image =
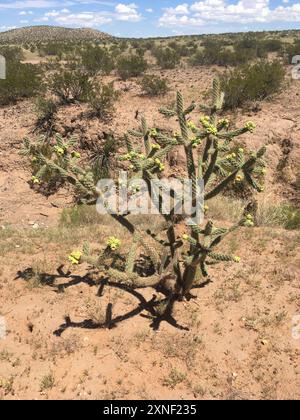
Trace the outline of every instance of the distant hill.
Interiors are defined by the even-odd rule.
[[[52,26],[33,26],[29,27],[19,28],[0,33],[0,44],[18,44],[53,41],[65,41],[88,40],[86,41],[95,40],[103,40],[111,38],[113,37],[108,34],[97,30],[86,28],[80,28],[76,29]]]

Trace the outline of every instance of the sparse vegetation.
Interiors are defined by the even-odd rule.
[[[114,105],[119,97],[119,93],[114,89],[114,85],[113,82],[106,85],[104,84],[95,84],[93,88],[87,95],[87,103],[91,106],[92,114],[103,120],[108,119],[113,114],[114,110]]]
[[[225,108],[236,108],[241,106],[250,101],[259,101],[267,98],[275,94],[281,89],[284,79],[284,69],[279,61],[275,61],[270,63],[266,61],[261,61],[261,62],[245,67],[244,66],[231,71],[224,75],[221,79],[222,87],[225,93]]]
[[[160,47],[156,49],[155,49],[154,53],[153,53],[156,59],[159,66],[163,69],[174,69],[180,62],[180,55],[173,49],[169,47],[164,48]]]
[[[115,63],[113,58],[111,54],[105,48],[101,48],[98,46],[91,46],[89,45],[83,49],[80,53],[81,58],[82,62],[82,66],[88,71],[90,75],[94,75],[99,73],[102,75],[108,75],[114,69]]]
[[[168,90],[168,84],[166,79],[161,78],[154,75],[147,75],[145,76],[144,76],[140,83],[141,88],[144,93],[150,96],[155,96],[164,95]]]
[[[11,94],[0,107],[0,196],[4,197],[0,211],[0,399],[110,399],[226,399],[231,400],[300,398],[297,383],[299,353],[297,345],[299,304],[300,180],[298,136],[300,120],[298,103],[300,84],[291,78],[291,57],[299,54],[299,31],[239,33],[145,39],[125,39],[110,37],[92,30],[65,30],[61,28],[36,27],[0,33],[0,52],[14,69],[23,69],[8,82],[0,79],[0,92]],[[143,205],[150,179],[156,181],[204,178],[203,223],[185,224],[187,215],[161,214],[161,202],[157,199],[158,214],[134,214],[130,211],[112,216],[99,214],[96,207],[104,199],[96,183],[104,178],[113,180],[118,192],[126,186],[130,204]],[[120,78],[117,66],[119,58],[132,58],[148,64],[138,76],[131,76],[132,62]],[[61,85],[60,92],[66,87],[66,96],[52,92],[52,81],[63,74],[84,75],[85,81]],[[36,73],[35,88],[28,95],[18,81],[23,72],[29,89]],[[160,64],[155,57],[157,50],[175,53],[176,61],[166,55]],[[228,97],[235,105],[227,104],[221,92],[228,80]],[[210,80],[218,74],[221,79],[221,90],[216,80],[212,89],[207,88]],[[117,176],[120,170],[126,172],[127,182]],[[267,144],[267,162],[263,157],[263,144]],[[243,364],[237,363],[237,355],[243,354]],[[19,153],[25,136],[25,150]],[[146,184],[137,183],[140,178],[146,179]]]
[[[40,390],[42,392],[47,391],[52,389],[55,384],[55,379],[53,373],[51,372],[43,377],[41,381]]]
[[[141,56],[137,54],[130,54],[132,55],[125,56],[120,58],[117,63],[117,70],[120,77],[124,80],[126,80],[132,77],[137,77],[141,75],[147,70],[148,66],[147,61]]]
[[[186,374],[182,372],[177,369],[173,368],[170,372],[168,376],[164,379],[164,385],[173,389],[174,388],[179,384],[183,382],[186,378]]]
[[[68,104],[75,101],[84,101],[91,92],[93,88],[93,85],[88,75],[80,70],[74,71],[64,69],[54,74],[49,77],[48,82],[49,91],[53,94],[57,96],[60,101],[64,104]]]
[[[254,124],[248,121],[242,129],[228,132],[228,121],[217,117],[222,109],[224,96],[220,89],[219,79],[215,79],[213,86],[213,102],[210,108],[210,116],[200,117],[201,127],[197,127],[192,121],[188,122],[186,118],[195,108],[195,103],[185,110],[182,95],[178,92],[176,110],[161,108],[161,113],[168,117],[178,117],[181,132],[172,138],[162,135],[155,129],[148,128],[144,117],[139,131],[129,131],[125,138],[128,151],[121,159],[130,163],[129,171],[140,172],[146,182],[158,180],[157,175],[164,171],[165,167],[162,160],[173,147],[181,144],[185,145],[185,151],[187,159],[187,174],[191,180],[202,176],[207,186],[213,174],[216,180],[205,194],[206,202],[218,195],[233,181],[244,177],[251,187],[260,192],[264,189],[258,183],[256,175],[264,165],[263,159],[265,147],[247,157],[242,149],[229,155],[230,147],[228,140],[254,130]],[[150,229],[143,233],[124,216],[111,215],[134,236],[133,246],[128,253],[125,272],[112,268],[108,269],[108,275],[113,277],[115,281],[136,287],[141,285],[156,286],[166,277],[171,277],[174,283],[170,287],[170,296],[168,300],[161,303],[162,307],[160,313],[171,310],[174,300],[189,296],[195,281],[198,267],[203,277],[208,277],[208,265],[213,261],[218,262],[225,261],[240,262],[240,257],[217,253],[214,248],[229,234],[241,226],[253,226],[253,216],[249,214],[244,216],[230,228],[216,228],[210,219],[203,230],[195,223],[187,226],[190,234],[184,234],[179,242],[176,238],[177,221],[171,213],[164,216],[169,226],[166,232],[168,243],[165,247],[173,264],[164,263],[159,251],[152,244],[156,236]],[[25,153],[36,159],[37,168],[32,177],[39,183],[43,181],[44,175],[52,172],[55,177],[59,176],[73,184],[77,192],[85,200],[94,201],[103,199],[92,178],[89,170],[85,171],[70,160],[69,148],[59,139],[59,144],[54,146],[51,155],[54,162],[41,153],[34,143],[25,140]],[[137,242],[148,252],[152,266],[151,275],[141,277],[135,270]],[[107,254],[107,246],[102,255],[95,258],[79,251],[72,253],[70,258],[75,264],[86,259],[97,268],[102,268]],[[144,139],[144,153],[136,153],[129,135]],[[206,145],[203,149],[199,148],[198,157],[200,163],[197,171],[192,151],[201,145],[202,140],[206,140]],[[193,189],[192,195],[194,204],[198,199],[197,190]],[[183,265],[179,256],[184,254],[189,251],[187,258],[183,258]],[[107,245],[115,252],[120,244],[116,245]],[[208,147],[214,147],[214,152],[209,156]],[[163,215],[162,207],[159,206],[159,211]],[[157,271],[164,273],[158,276]],[[177,253],[181,247],[181,254]]]
[[[17,101],[22,99],[31,98],[37,95],[41,89],[41,77],[40,70],[36,66],[28,64],[22,64],[21,62],[13,60],[12,61],[8,60],[6,66],[6,71],[7,75],[6,79],[0,81],[0,105],[6,105],[17,102]]]
[[[43,97],[38,97],[36,100],[35,109],[37,116],[37,122],[36,124],[38,128],[42,128],[43,129],[50,134],[52,130],[54,121],[56,115],[58,110],[58,106],[56,102],[55,101],[51,99],[47,99]]]

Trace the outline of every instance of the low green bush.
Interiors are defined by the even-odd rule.
[[[221,82],[222,88],[225,94],[225,108],[236,108],[241,106],[250,101],[263,100],[278,92],[283,84],[285,73],[282,64],[278,61],[269,62],[263,60],[250,66],[242,66],[228,72],[221,77]]]
[[[38,97],[35,103],[35,111],[37,115],[37,121],[36,123],[37,127],[43,128],[48,130],[52,128],[54,118],[58,110],[58,106],[56,102],[51,99],[49,99],[45,98],[41,96],[39,97]]]
[[[82,62],[82,66],[92,75],[99,73],[106,75],[110,74],[114,68],[115,64],[114,60],[112,56],[106,48],[102,48],[98,46],[94,47],[95,46],[86,46],[80,53]]]
[[[141,87],[143,92],[147,95],[152,96],[157,96],[165,94],[168,90],[168,85],[167,80],[154,75],[147,75],[143,77],[143,78],[139,83]]]
[[[103,120],[108,119],[113,114],[114,110],[114,105],[119,97],[119,93],[114,88],[113,82],[108,84],[95,84],[93,90],[89,93],[87,97],[87,101],[91,108],[92,114]]]
[[[84,101],[93,89],[93,84],[90,79],[88,74],[79,70],[76,71],[66,70],[63,69],[53,74],[49,77],[48,82],[49,91],[53,94],[57,96],[61,102],[65,104],[74,102],[75,101]]]
[[[295,40],[294,43],[286,48],[286,57],[287,61],[289,64],[293,64],[292,61],[294,56],[300,55],[300,40]]]
[[[8,62],[13,62],[11,61],[18,62],[24,60],[24,55],[22,50],[20,47],[2,46],[0,48],[0,54],[5,57],[7,63]]]
[[[180,56],[177,51],[172,48],[168,47],[166,48],[160,47],[155,49],[153,54],[156,59],[159,66],[163,69],[172,69],[176,68],[177,65],[180,64]]]
[[[41,78],[41,74],[40,69],[36,66],[29,64],[23,64],[17,61],[7,61],[6,66],[6,79],[0,80],[0,105],[6,105],[17,102],[19,100],[33,97],[38,94],[42,87]]]
[[[120,77],[124,80],[128,79],[132,77],[137,77],[141,75],[147,70],[148,66],[148,64],[146,60],[141,56],[137,54],[132,54],[120,58],[117,63],[117,70]]]

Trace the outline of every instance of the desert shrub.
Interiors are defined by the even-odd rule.
[[[248,62],[253,56],[251,55],[244,49],[233,50],[233,51],[223,47],[223,46],[218,43],[213,43],[207,46],[202,50],[197,51],[191,58],[189,63],[193,66],[207,66],[211,65],[226,66],[235,66],[243,64]]]
[[[144,56],[147,50],[145,47],[141,46],[135,50],[136,54],[141,57],[145,57]]]
[[[96,47],[89,45],[82,50],[80,54],[82,62],[82,66],[92,75],[96,74],[100,72],[101,74],[108,75],[113,70],[115,65],[114,60],[112,56],[107,49],[96,46]]]
[[[211,265],[226,262],[239,263],[241,259],[235,255],[226,254],[220,249],[223,239],[237,230],[240,226],[253,227],[253,214],[245,213],[230,226],[219,226],[214,223],[209,214],[209,201],[222,194],[227,185],[243,176],[257,193],[263,190],[256,177],[257,171],[264,166],[265,146],[249,155],[240,149],[236,155],[229,155],[232,139],[253,131],[256,126],[249,120],[243,127],[230,131],[228,121],[221,117],[224,96],[221,91],[219,80],[213,82],[212,102],[206,107],[208,115],[202,116],[194,123],[189,117],[196,108],[194,103],[185,106],[182,95],[178,91],[175,109],[161,108],[160,113],[169,119],[174,118],[178,123],[178,132],[172,135],[164,134],[156,127],[149,127],[145,118],[141,118],[141,125],[134,130],[129,130],[123,138],[128,152],[118,157],[126,169],[127,181],[121,180],[119,187],[125,183],[132,198],[139,190],[136,184],[140,178],[144,181],[145,193],[149,195],[149,203],[153,201],[163,219],[162,223],[155,223],[157,217],[147,216],[148,225],[142,227],[129,218],[127,209],[124,213],[110,207],[110,202],[107,197],[107,189],[96,188],[96,184],[92,177],[90,168],[72,160],[72,149],[62,141],[58,147],[52,147],[52,157],[47,159],[34,142],[27,140],[24,145],[25,152],[37,165],[33,174],[33,183],[42,183],[44,174],[48,171],[55,177],[60,177],[74,187],[75,191],[91,203],[98,202],[131,236],[130,247],[115,236],[108,237],[97,256],[92,254],[89,246],[85,244],[81,251],[72,251],[68,260],[74,264],[85,262],[105,273],[105,277],[130,289],[145,287],[163,287],[166,298],[159,301],[153,299],[154,304],[151,308],[153,326],[157,329],[161,321],[171,317],[174,301],[181,301],[185,298],[190,299],[192,289],[199,281],[203,282],[209,279],[208,269]],[[170,150],[181,146],[187,162],[186,173],[192,187],[188,200],[199,204],[199,191],[194,180],[203,179],[205,187],[205,206],[200,209],[207,212],[204,223],[191,219],[192,215],[183,214],[178,218],[174,207],[167,212],[162,203],[161,194],[152,194],[151,183],[155,186],[165,170],[165,159]],[[167,196],[179,200],[178,204],[185,206],[186,200],[172,188]],[[111,261],[117,257],[120,267],[112,266]],[[186,222],[186,233],[182,234],[183,222]],[[112,233],[116,236],[116,231],[112,224]],[[141,200],[138,193],[137,201]]]
[[[222,76],[221,81],[225,96],[225,108],[235,108],[241,106],[249,101],[262,100],[278,92],[283,84],[285,72],[282,64],[278,61],[269,62],[265,61],[261,61],[250,66],[242,66],[228,72]]]
[[[102,84],[98,83],[94,85],[93,90],[91,90],[87,96],[87,103],[91,106],[92,114],[103,120],[110,117],[114,111],[114,105],[119,96],[119,92],[114,89],[114,83],[112,82],[108,84]]]
[[[125,52],[127,50],[128,46],[128,42],[126,40],[122,40],[119,44],[119,47],[120,51]]]
[[[0,81],[0,105],[6,105],[17,101],[22,99],[34,97],[40,91],[42,86],[41,81],[41,73],[39,68],[33,65],[27,64],[23,64],[19,62],[15,61],[8,61],[6,65],[6,79]]]
[[[159,66],[163,69],[174,69],[180,62],[180,57],[178,53],[173,49],[168,47],[167,48],[159,47],[160,48],[156,48],[153,54],[156,59]]]
[[[210,201],[209,206],[209,213],[210,217],[219,220],[223,220],[233,222],[241,218],[246,204],[245,200],[230,198],[226,196],[221,195],[216,197]]]
[[[40,57],[51,56],[56,56],[60,59],[62,58],[63,52],[63,47],[61,43],[51,42],[50,42],[41,46],[38,51]]]
[[[58,72],[51,75],[48,80],[48,85],[50,92],[58,97],[61,102],[67,104],[76,101],[84,101],[93,88],[93,84],[90,79],[88,74],[79,70],[75,71],[65,70],[63,69]]]
[[[43,136],[39,137],[36,142],[34,148],[36,155],[41,156],[48,161],[52,160],[54,165],[56,165],[65,170],[69,164],[75,165],[80,157],[80,153],[77,152],[75,148],[77,144],[77,139],[73,138],[64,141],[60,135],[56,135],[51,141]],[[34,175],[32,177],[30,182],[34,189],[46,196],[49,196],[57,191],[61,186],[65,184],[67,180],[60,177],[59,173],[53,173],[51,169],[45,164],[41,164],[41,160],[36,156],[32,156],[30,160],[31,168]],[[21,153],[25,156],[30,155],[29,151],[26,147]],[[24,143],[29,145],[29,139],[25,138]],[[88,176],[92,177],[92,173]]]
[[[264,41],[262,41],[262,44],[265,50],[269,52],[279,52],[283,49],[283,45],[281,40],[277,39],[268,39]]]
[[[295,40],[294,43],[286,48],[286,58],[288,63],[291,64],[292,64],[292,60],[294,56],[300,55],[300,40]]]
[[[2,46],[0,48],[0,54],[5,57],[6,61],[9,62],[19,62],[23,60],[24,60],[24,55],[22,50],[20,47]]]
[[[257,211],[256,219],[259,226],[275,226],[282,227],[289,230],[293,230],[300,229],[300,210],[292,206],[286,204],[282,204],[276,205],[273,202],[267,198],[259,203]]]
[[[114,158],[116,152],[119,145],[114,136],[110,134],[106,134],[104,140],[101,144],[97,142],[92,144],[90,148],[89,155],[89,161],[94,178],[96,182],[100,179],[109,177],[112,170],[116,163]]]
[[[51,99],[49,99],[42,97],[38,97],[35,104],[35,111],[37,115],[37,120],[36,124],[38,128],[42,128],[48,131],[51,131],[53,124],[54,119],[58,110],[58,106],[56,102]]]
[[[189,61],[192,66],[202,66],[217,65],[221,66],[234,65],[240,63],[239,59],[235,53],[231,51],[227,50],[210,50],[206,48],[203,51],[199,50],[191,57]]]
[[[62,211],[60,219],[60,225],[68,227],[75,226],[80,226],[102,224],[109,224],[110,221],[107,216],[106,219],[104,215],[100,215],[97,211],[95,206],[90,206],[81,204],[70,208],[66,208]]]
[[[285,208],[286,218],[285,228],[290,230],[299,229],[300,229],[300,209],[289,206],[288,206]]]
[[[139,83],[144,93],[150,96],[156,96],[165,94],[168,90],[168,85],[167,80],[154,75],[147,75],[143,77],[143,78]]]
[[[130,54],[132,55],[125,56],[120,58],[117,63],[117,70],[120,77],[124,80],[128,79],[132,77],[137,77],[141,75],[147,70],[148,66],[148,64],[146,60],[141,56],[137,54]]]
[[[145,40],[144,42],[144,46],[146,50],[151,51],[155,48],[155,41],[153,40]]]
[[[141,45],[140,41],[136,40],[131,40],[130,43],[132,49],[138,49]]]

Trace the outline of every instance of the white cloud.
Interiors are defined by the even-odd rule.
[[[229,0],[205,0],[196,2],[189,6],[185,3],[173,8],[169,8],[165,9],[163,14],[159,20],[159,25],[167,27],[180,26],[191,26],[195,27],[200,26],[204,26],[209,24],[230,23],[246,24],[255,23],[286,22],[300,22],[300,3],[286,6],[279,6],[272,10],[269,0],[240,0],[234,4],[230,3]],[[287,0],[283,1],[287,4]]]
[[[6,3],[0,2],[0,9],[17,9],[36,8],[34,9],[42,8],[46,9],[47,8],[51,8],[68,6],[72,6],[80,4],[93,4],[109,6],[112,6],[116,3],[112,0],[103,1],[99,0],[22,0],[24,1],[16,0],[18,1],[13,1]]]
[[[179,5],[174,8],[169,8],[165,9],[166,13],[172,14],[175,15],[182,15],[189,14],[189,5],[185,3],[186,4],[183,4]]]
[[[56,9],[51,10],[45,13],[42,18],[41,18],[36,21],[47,21],[51,20],[61,25],[71,25],[87,27],[95,27],[110,23],[115,20],[120,21],[137,22],[141,20],[142,16],[138,10],[138,6],[133,3],[127,4],[120,3],[115,6],[114,11],[99,11],[95,12],[91,11],[84,11],[77,13],[72,13],[67,9],[58,10]]]
[[[54,7],[59,4],[59,2],[55,0],[26,0],[22,1],[14,1],[7,3],[0,3],[0,9],[17,9],[36,8],[49,8]]]
[[[152,13],[155,11],[151,8],[147,8],[146,11],[148,13]]]
[[[83,13],[71,14],[61,14],[54,18],[55,22],[64,25],[73,25],[86,27],[90,27],[97,26],[109,23],[113,20],[109,17],[104,15],[100,11],[99,13],[95,12],[81,12]]]
[[[45,16],[42,17],[34,19],[34,22],[47,22],[49,21],[49,17]]]
[[[23,11],[19,12],[19,15],[22,16],[33,15],[34,13],[33,12],[29,10],[30,11]]]
[[[6,26],[4,25],[0,27],[0,31],[8,31],[14,29],[16,29],[16,26]]]
[[[141,14],[138,13],[138,7],[137,5],[133,3],[129,4],[125,4],[119,3],[115,8],[115,16],[117,20],[124,21],[136,22],[141,20],[142,18]]]
[[[60,12],[55,10],[53,10],[50,12],[45,13],[45,16],[48,17],[55,17],[60,16]]]

